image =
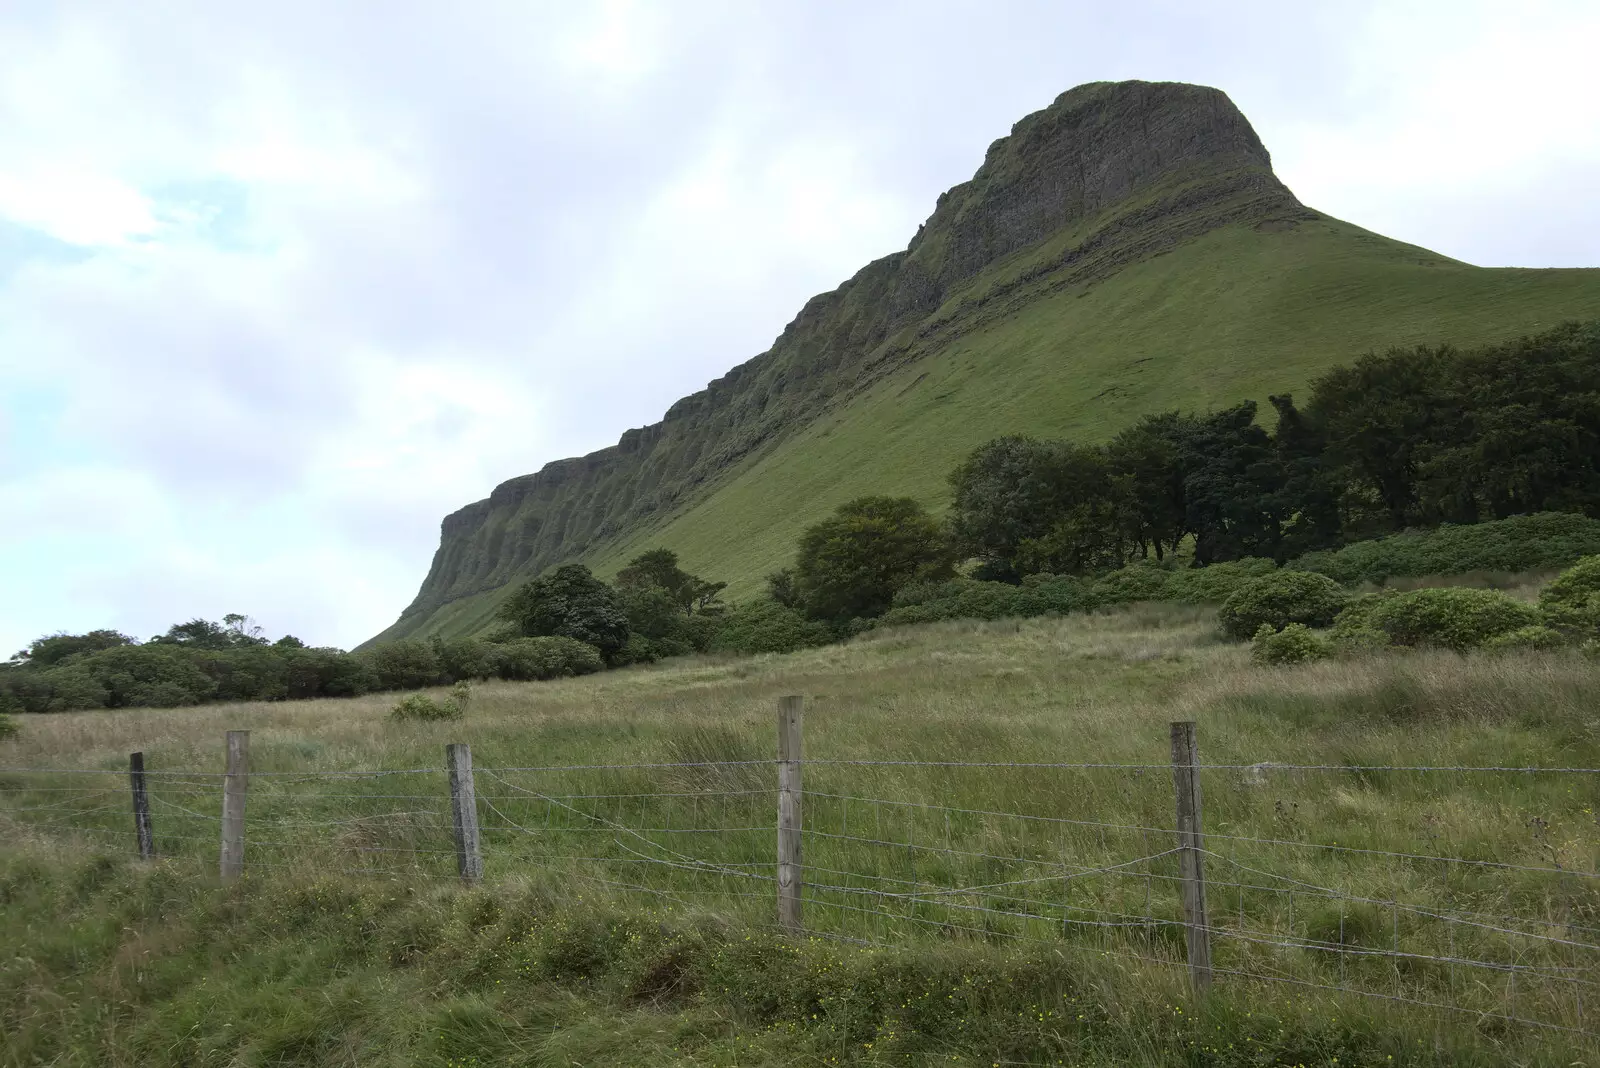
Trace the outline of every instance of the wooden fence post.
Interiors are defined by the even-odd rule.
[[[778,709],[778,821],[777,866],[778,916],[781,927],[792,932],[802,931],[801,901],[803,885],[801,840],[802,820],[801,810],[802,794],[801,766],[803,757],[802,740],[803,697],[798,696],[780,697]]]
[[[452,819],[460,879],[469,885],[477,883],[482,878],[482,861],[470,746],[463,743],[453,743],[446,746],[446,753],[451,797]]]
[[[153,836],[149,802],[142,750],[130,754],[130,780],[136,832],[140,857],[145,860],[152,859],[154,855]]]
[[[1203,994],[1209,989],[1212,979],[1210,934],[1203,865],[1203,845],[1201,791],[1196,723],[1192,721],[1171,722],[1171,746],[1176,798],[1177,828],[1182,899],[1191,982],[1196,992]]]
[[[223,881],[230,881],[242,874],[245,837],[244,824],[246,796],[248,787],[248,731],[234,730],[226,733],[226,772],[224,777],[221,828],[220,873]]]

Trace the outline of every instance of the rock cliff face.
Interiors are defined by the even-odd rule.
[[[670,408],[661,423],[625,432],[617,445],[504,482],[491,495],[444,518],[439,548],[418,596],[382,638],[409,633],[444,603],[531,576],[669,515],[714,487],[719,478],[891,369],[927,356],[988,317],[1049,290],[1087,282],[1221,225],[1247,218],[1288,220],[1308,214],[1273,175],[1267,151],[1237,107],[1219,90],[1176,83],[1123,82],[1086,84],[1062,94],[1050,107],[1024,118],[991,147],[973,179],[944,193],[906,250],[871,263],[837,289],[811,299],[770,348]]]

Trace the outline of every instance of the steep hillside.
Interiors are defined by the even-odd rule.
[[[1201,407],[1300,387],[1320,370],[1375,347],[1443,339],[1466,345],[1503,339],[1567,318],[1600,316],[1600,270],[1481,269],[1373,234],[1303,207],[1272,173],[1267,152],[1241,113],[1218,90],[1181,84],[1130,82],[1078,86],[992,144],[975,177],[945,194],[905,251],[872,263],[839,288],[810,300],[770,349],[670,409],[661,423],[624,433],[617,446],[509,481],[444,520],[440,547],[416,600],[381,637],[473,631],[486,624],[507,585],[566,559],[584,559],[605,572],[645,546],[673,547],[693,571],[729,580],[735,597],[755,591],[762,575],[786,562],[798,530],[842,501],[865,492],[907,493],[942,504],[944,474],[965,451],[1002,432],[1103,437],[1148,410]]]

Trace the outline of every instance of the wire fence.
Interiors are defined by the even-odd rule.
[[[242,873],[332,870],[406,882],[529,874],[598,895],[658,903],[875,946],[932,938],[1085,949],[1153,967],[1187,969],[1195,984],[1280,984],[1600,1037],[1600,874],[1600,768],[1163,763],[1127,764],[801,759],[788,760],[483,767],[466,765],[465,792],[446,767],[369,771],[247,773],[243,831]],[[91,843],[101,849],[139,851],[125,769],[0,767],[0,826],[8,836]],[[229,827],[223,799],[228,772],[150,768],[142,772],[154,857],[214,869]],[[792,914],[780,909],[780,849],[789,831],[799,883]],[[1192,773],[1194,836],[1181,835],[1185,776]]]

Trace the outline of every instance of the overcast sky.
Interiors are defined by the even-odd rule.
[[[1591,79],[1600,3],[1262,4],[999,2],[462,3],[0,0],[0,657],[42,633],[111,626],[144,638],[181,619],[239,611],[315,644],[355,645],[391,622],[421,584],[445,514],[550,460],[599,448],[768,345],[808,298],[907,242],[941,190],[970,177],[991,141],[1073,84],[1117,78],[1196,81],[1224,88],[1255,124],[1285,182],[1309,205],[1378,231],[1482,265],[1600,265],[1600,99]]]

